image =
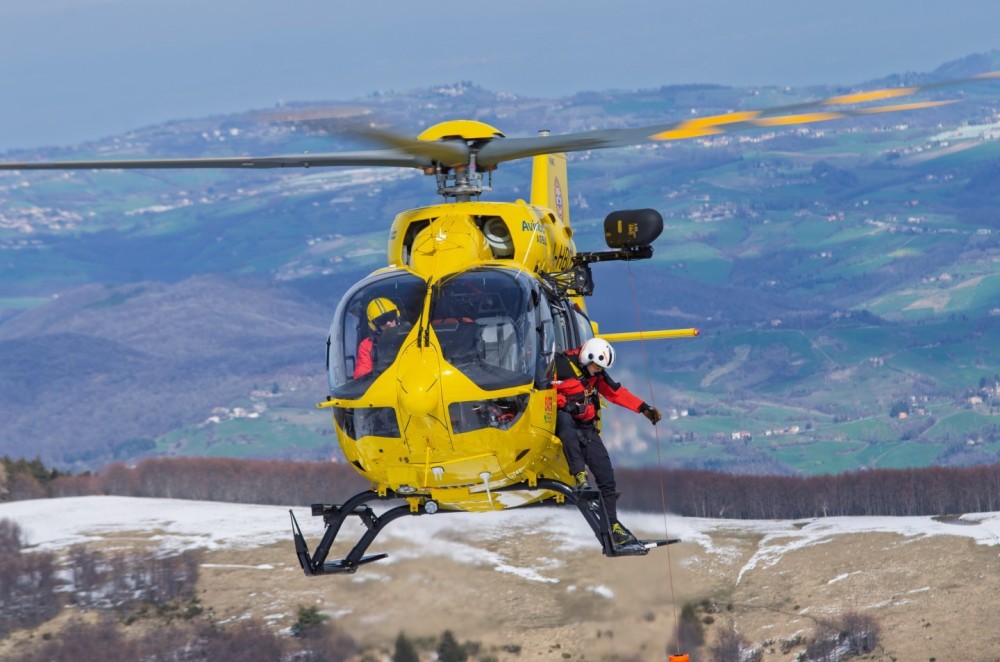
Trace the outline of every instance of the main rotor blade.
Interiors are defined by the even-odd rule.
[[[874,114],[928,108],[953,103],[955,100],[918,102],[861,108],[832,110],[838,106],[874,102],[914,95],[921,92],[989,79],[1000,79],[1000,72],[989,72],[968,78],[900,88],[888,88],[834,96],[825,99],[763,109],[700,117],[675,123],[631,129],[610,129],[559,135],[508,139],[487,143],[477,152],[477,163],[488,167],[506,161],[555,152],[569,152],[622,147],[661,141],[702,137],[756,128],[803,124]]]
[[[400,150],[388,149],[363,151],[285,155],[261,157],[189,158],[165,159],[130,159],[34,162],[0,162],[0,170],[53,170],[76,169],[157,169],[212,168],[254,169],[337,166],[409,167],[422,169],[434,165],[430,158]]]

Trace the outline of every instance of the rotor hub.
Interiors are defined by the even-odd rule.
[[[492,174],[489,174],[485,184],[483,174],[477,166],[476,157],[479,147],[496,138],[503,138],[504,134],[498,129],[482,122],[471,120],[454,120],[436,124],[423,131],[417,138],[421,141],[430,142],[463,143],[467,154],[466,163],[456,164],[439,163],[433,168],[426,169],[427,174],[436,174],[439,193],[447,199],[453,198],[457,201],[469,201],[473,198],[492,190]]]

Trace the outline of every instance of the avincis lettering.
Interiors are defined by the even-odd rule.
[[[522,231],[527,232],[532,231],[536,233],[536,239],[539,243],[544,245],[547,244],[547,238],[542,222],[533,222],[525,220],[526,221],[522,221]]]

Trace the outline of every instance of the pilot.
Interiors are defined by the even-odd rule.
[[[660,412],[613,380],[605,371],[614,364],[615,352],[608,342],[599,338],[590,338],[578,349],[567,351],[556,356],[554,385],[556,389],[558,408],[556,434],[561,440],[570,472],[575,477],[577,490],[586,491],[591,489],[587,479],[586,467],[591,470],[602,495],[610,525],[613,543],[618,546],[638,544],[636,537],[618,521],[616,505],[617,496],[614,472],[607,449],[596,427],[601,396],[614,403],[642,414],[654,425],[661,420]]]
[[[385,329],[397,326],[399,322],[399,309],[390,298],[380,297],[371,301],[366,308],[366,313],[370,334],[360,341],[357,350],[353,378],[357,379],[370,374],[373,370],[379,337]]]

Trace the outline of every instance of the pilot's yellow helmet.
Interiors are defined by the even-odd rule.
[[[382,326],[392,319],[398,319],[399,315],[399,308],[388,298],[382,296],[371,301],[368,305],[366,309],[368,324],[372,331],[378,331],[379,327]]]

